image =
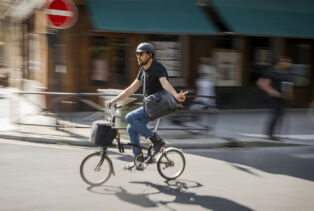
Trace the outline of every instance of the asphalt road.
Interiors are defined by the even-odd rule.
[[[219,137],[239,138],[248,137],[252,137],[261,138],[265,137],[265,127],[269,121],[270,115],[270,110],[240,110],[238,111],[221,111],[218,116],[216,124],[216,129],[215,134]],[[295,141],[306,144],[314,144],[314,122],[309,116],[307,110],[289,109],[291,110],[286,110],[284,117],[281,122],[278,126],[276,130],[276,134],[280,137],[285,140],[289,139]]]
[[[76,147],[38,144],[5,140],[0,140],[0,198],[1,210],[125,210],[172,210],[207,210],[228,211],[257,210],[292,211],[314,210],[313,196],[314,192],[314,172],[313,168],[314,154],[314,147],[289,147],[246,149],[189,150],[185,152],[187,163],[186,170],[178,180],[168,182],[160,177],[155,166],[151,166],[143,172],[122,170],[121,166],[124,162],[131,160],[130,151],[120,155],[115,149],[110,154],[117,174],[105,184],[97,187],[92,187],[84,183],[80,177],[79,172],[80,163],[85,156],[95,150]]]

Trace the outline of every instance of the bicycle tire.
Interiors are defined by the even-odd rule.
[[[100,185],[106,182],[110,177],[113,172],[113,167],[110,158],[105,155],[101,156],[101,152],[97,152],[92,154],[91,154],[84,158],[80,166],[80,174],[83,180],[88,184],[95,186]],[[101,170],[105,170],[104,176],[96,176],[100,178],[101,179],[96,179],[96,181],[94,181],[91,177],[91,175],[92,171],[100,173],[101,172],[103,172]],[[99,166],[100,170],[98,171],[96,169],[99,164]],[[92,169],[89,169],[89,165],[91,165]]]
[[[179,177],[183,172],[185,168],[185,158],[183,152],[178,149],[173,148],[169,148],[165,150],[158,159],[157,164],[157,168],[160,175],[164,178],[168,180],[173,180]],[[175,167],[173,166],[178,165],[178,160],[181,160],[182,163],[178,170],[179,171],[175,170],[173,175],[169,175],[164,172],[165,169]],[[176,155],[177,157],[177,159],[175,161],[172,157],[172,155]]]

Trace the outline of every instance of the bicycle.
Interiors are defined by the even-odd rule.
[[[108,148],[114,148],[118,147],[120,153],[124,153],[124,147],[127,146],[136,147],[140,149],[140,153],[134,157],[134,161],[135,167],[139,170],[145,170],[147,166],[153,164],[157,164],[157,168],[158,172],[161,176],[167,180],[173,180],[179,177],[183,172],[185,168],[185,158],[183,152],[179,149],[172,147],[166,148],[164,145],[159,152],[154,156],[151,154],[153,145],[151,144],[147,147],[130,143],[121,143],[119,131],[117,131],[117,135],[115,138],[118,144],[112,144],[109,146],[105,146],[99,147],[99,150],[85,157],[82,162],[80,166],[80,174],[82,178],[87,184],[95,186],[100,185],[106,182],[110,179],[111,175],[115,175],[113,164],[111,160],[107,155]],[[115,127],[115,114],[117,109],[121,107],[114,104],[113,109],[109,109],[110,111],[110,116],[108,120],[113,123],[113,127]],[[147,162],[149,156],[153,156],[152,162]],[[159,118],[155,127],[156,132],[160,121],[160,120]],[[143,149],[147,151],[147,153],[143,153]],[[123,128],[115,128],[118,130]]]

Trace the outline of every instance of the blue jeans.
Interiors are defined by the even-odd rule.
[[[127,129],[130,139],[131,144],[135,144],[139,145],[140,143],[140,135],[145,136],[143,137],[148,138],[154,135],[154,133],[146,126],[149,121],[146,116],[143,107],[141,107],[128,113],[125,118],[128,123]],[[132,147],[133,151],[133,154],[136,155],[141,152],[139,148],[135,147]]]

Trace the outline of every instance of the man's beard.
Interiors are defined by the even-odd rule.
[[[144,62],[143,60],[139,60],[139,65],[141,66],[145,66],[149,61],[149,59],[148,59]]]

